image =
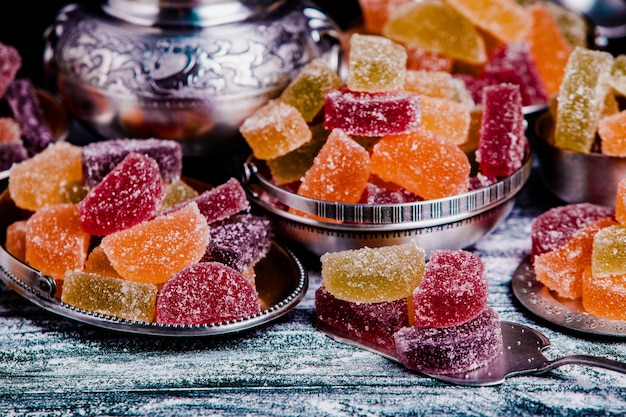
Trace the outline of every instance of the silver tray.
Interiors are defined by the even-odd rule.
[[[545,286],[537,280],[529,256],[520,263],[512,278],[512,288],[514,296],[524,307],[537,316],[545,320],[563,328],[589,334],[608,336],[626,337],[626,321],[612,320],[593,316],[585,311],[580,300],[570,300],[559,298]]]
[[[204,325],[167,325],[121,319],[88,311],[63,303],[55,297],[56,284],[54,279],[39,272],[12,256],[4,247],[6,228],[11,222],[23,216],[24,212],[15,206],[6,189],[0,196],[0,280],[5,281],[12,290],[36,305],[60,316],[98,327],[129,333],[159,336],[216,336],[241,332],[264,325],[281,317],[294,308],[303,298],[308,288],[308,275],[302,264],[292,251],[277,241],[273,241],[268,255],[255,265],[255,281],[261,304],[262,311],[258,314],[231,321]]]

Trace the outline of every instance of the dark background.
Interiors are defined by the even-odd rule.
[[[44,32],[53,21],[58,11],[64,6],[71,3],[82,4],[96,4],[99,0],[78,0],[74,1],[46,0],[32,1],[18,0],[5,9],[0,15],[0,42],[16,47],[22,56],[23,65],[19,72],[18,77],[30,78],[37,86],[45,87],[43,73]],[[346,29],[356,20],[360,18],[360,9],[357,0],[319,0],[314,2],[333,19],[341,29]]]

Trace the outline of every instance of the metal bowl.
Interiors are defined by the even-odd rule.
[[[462,249],[473,245],[499,225],[510,214],[515,202],[515,197],[529,179],[532,166],[532,154],[529,154],[521,168],[508,177],[486,187],[451,197],[410,203],[378,205],[333,203],[300,196],[270,182],[266,165],[261,161],[249,159],[244,165],[243,183],[253,206],[272,219],[275,232],[316,255],[368,246],[376,247],[406,243],[412,241],[421,245],[428,256],[435,249]],[[292,208],[317,216],[315,219],[291,213],[287,209]]]
[[[70,4],[61,9],[45,34],[44,65],[47,83],[57,91],[74,117],[99,139],[124,137],[173,139],[181,143],[185,154],[191,156],[207,154],[214,149],[234,144],[235,149],[246,146],[237,129],[245,118],[272,98],[276,97],[305,64],[318,56],[339,72],[343,61],[338,28],[326,15],[307,1],[267,0],[254,1],[234,0],[201,0],[190,2],[154,0],[109,0],[80,5]]]
[[[557,197],[567,203],[577,203],[586,202],[608,206],[614,206],[618,183],[620,179],[626,176],[626,158],[609,156],[598,153],[592,153],[584,154],[558,148],[552,144],[551,139],[554,129],[554,118],[549,112],[539,117],[535,125],[535,136],[533,146],[538,159],[540,173],[548,189]]]

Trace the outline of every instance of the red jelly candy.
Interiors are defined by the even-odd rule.
[[[413,294],[416,326],[443,327],[454,326],[470,321],[479,315],[487,305],[487,297],[488,293],[486,269],[482,260],[473,253],[460,250],[436,250],[431,253],[421,282]]]
[[[131,153],[93,189],[87,195],[79,204],[80,217],[83,230],[93,235],[103,236],[133,226],[154,216],[161,202],[163,194],[162,182],[158,164],[151,158],[141,154]]]
[[[408,325],[408,314],[406,297],[394,301],[373,303],[360,303],[350,302],[338,299],[322,286],[315,291],[315,309],[317,318],[321,321],[344,332],[389,349],[395,349],[394,333],[404,327]]]
[[[229,321],[251,316],[260,312],[260,304],[257,292],[241,273],[231,268],[216,262],[202,262],[191,265],[176,274],[165,283],[158,295],[156,305],[156,322],[163,324],[183,324],[187,325],[216,323]]]
[[[17,49],[10,45],[0,43],[0,97],[4,96],[6,89],[13,81],[22,64],[22,59],[20,54]]]
[[[419,95],[413,93],[396,91],[392,92],[382,92],[372,93],[351,91],[344,87],[328,91],[325,96],[324,113],[324,126],[328,131],[337,128],[344,130],[347,134],[372,137],[414,131],[419,127],[421,119],[421,112]]]

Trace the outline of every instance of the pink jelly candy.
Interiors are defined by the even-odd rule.
[[[548,93],[536,66],[530,51],[530,47],[528,43],[523,41],[517,41],[504,44],[499,47],[491,54],[487,63],[485,64],[482,76],[488,85],[503,83],[510,83],[519,85],[522,99],[522,105],[526,106],[530,105],[546,103],[548,99]]]
[[[328,130],[339,128],[343,130],[348,134],[372,137],[414,131],[419,127],[421,119],[421,111],[419,99],[419,95],[413,93],[396,91],[371,93],[351,91],[344,87],[328,91],[325,96],[324,113],[324,127]]]
[[[483,366],[496,359],[503,351],[503,343],[501,327],[499,316],[492,308],[486,307],[477,317],[470,321],[457,326],[439,328],[410,326],[402,328],[394,335],[398,359],[407,368],[431,374],[454,374],[466,372]]]
[[[488,293],[486,269],[482,260],[471,252],[460,250],[433,250],[425,268],[424,275],[420,284],[413,293],[416,326],[445,327],[458,325],[471,320],[478,316],[486,306]]]
[[[2,43],[0,43],[0,97],[3,97],[7,88],[14,80],[17,73],[21,67],[22,63],[22,59],[20,54],[17,49],[10,45]]]
[[[332,327],[344,332],[388,349],[395,349],[394,333],[404,327],[408,325],[407,298],[386,302],[372,303],[358,303],[341,300],[336,298],[322,286],[315,291],[315,309],[317,318]]]
[[[154,216],[162,200],[163,192],[161,177],[158,165],[153,159],[142,154],[130,153],[95,187],[91,190],[79,204],[80,217],[83,230],[93,235],[102,236],[130,227],[149,219]]]
[[[260,304],[258,295],[252,284],[245,279],[241,273],[229,267],[217,262],[202,262],[191,265],[176,274],[164,284],[157,297],[155,319],[157,323],[187,325],[216,323],[234,320],[254,315],[260,313]]]
[[[206,218],[209,224],[218,221],[223,220],[242,211],[247,211],[251,208],[245,192],[242,186],[236,178],[232,177],[224,183],[204,192],[193,198],[177,204],[169,208],[166,212],[176,211],[190,202],[196,202],[200,211]]]
[[[205,262],[213,261],[222,263],[240,272],[244,272],[249,268],[253,266],[270,251],[272,234],[270,221],[266,218],[249,214],[242,214],[233,216],[221,222],[213,224],[210,229],[210,239],[205,256],[200,261]]]
[[[511,174],[522,166],[528,143],[525,133],[524,115],[519,86],[514,84],[498,84],[485,87],[483,91],[483,112],[478,150],[476,152],[476,159],[479,165],[480,172],[485,175],[499,177],[507,176]]]
[[[4,95],[4,98],[8,104],[15,119],[19,124],[22,131],[22,137],[29,156],[33,156],[43,150],[54,141],[51,131],[46,123],[32,84],[30,80],[26,79],[15,79],[7,88]]]
[[[181,176],[182,170],[182,149],[180,144],[171,140],[151,139],[116,139],[87,144],[82,149],[83,176],[85,184],[89,187],[94,187],[131,152],[143,154],[157,161],[163,181],[169,182]]]
[[[553,250],[565,244],[572,236],[577,231],[597,220],[604,218],[614,216],[614,208],[584,202],[564,205],[552,208],[536,217],[531,224],[531,258],[532,260],[539,255]]]

